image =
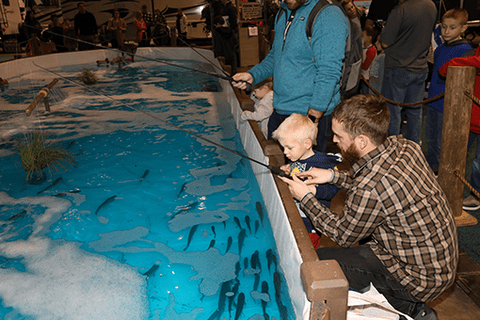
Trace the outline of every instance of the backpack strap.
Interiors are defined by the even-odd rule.
[[[319,0],[313,8],[309,15],[307,19],[306,26],[306,35],[309,42],[311,45],[311,41],[313,30],[313,26],[317,18],[317,17],[323,8],[329,5],[335,3],[331,0]]]

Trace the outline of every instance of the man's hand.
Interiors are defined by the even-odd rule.
[[[253,83],[253,78],[251,74],[247,72],[242,72],[244,73],[239,73],[235,74],[232,78],[233,78],[234,82],[232,82],[232,85],[242,90],[246,90],[247,86],[245,82],[247,82],[251,84]]]
[[[324,184],[328,182],[332,176],[332,171],[327,169],[311,168],[310,170],[300,173],[296,174],[296,178],[297,177],[301,179],[307,179],[303,181],[308,185],[311,185]]]
[[[315,118],[315,123],[318,123],[319,121],[323,116],[324,112],[322,111],[318,111],[311,108],[309,108],[307,115],[312,117]]]
[[[296,200],[301,200],[307,193],[311,192],[311,191],[308,185],[297,178],[297,175],[292,175],[293,180],[287,179],[289,178],[279,177],[279,178],[287,184],[292,195]]]

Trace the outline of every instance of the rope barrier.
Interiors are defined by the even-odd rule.
[[[382,95],[377,91],[369,84],[368,80],[365,79],[363,75],[362,74],[361,78],[372,91],[374,94],[383,99],[388,103],[400,106],[411,107],[419,105],[415,108],[420,108],[422,104],[427,104],[434,101],[441,99],[443,97],[445,93],[444,92],[437,95],[429,99],[416,102],[412,103],[403,103],[394,101],[387,98]]]
[[[468,89],[464,91],[464,94],[468,97],[476,104],[479,106],[480,106],[480,99],[479,99],[473,95],[470,91],[470,89],[469,91]]]
[[[457,176],[465,186],[467,186],[474,195],[478,198],[480,198],[480,193],[471,186],[465,178],[461,176],[458,170],[454,171],[455,176]]]

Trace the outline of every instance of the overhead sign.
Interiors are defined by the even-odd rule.
[[[261,3],[242,3],[242,20],[255,19],[259,19],[263,17],[263,8]]]

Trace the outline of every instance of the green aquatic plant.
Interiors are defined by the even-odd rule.
[[[88,85],[97,83],[97,79],[93,73],[89,70],[85,69],[81,74],[79,74],[80,79],[86,84]]]
[[[74,166],[75,160],[70,152],[59,147],[59,145],[47,141],[47,137],[40,132],[27,133],[24,140],[20,139],[16,148],[19,155],[20,155],[22,168],[27,172],[27,181],[33,177],[39,180],[45,176],[43,169],[47,169],[56,173],[59,173],[61,167],[62,168],[67,171],[66,165]]]

